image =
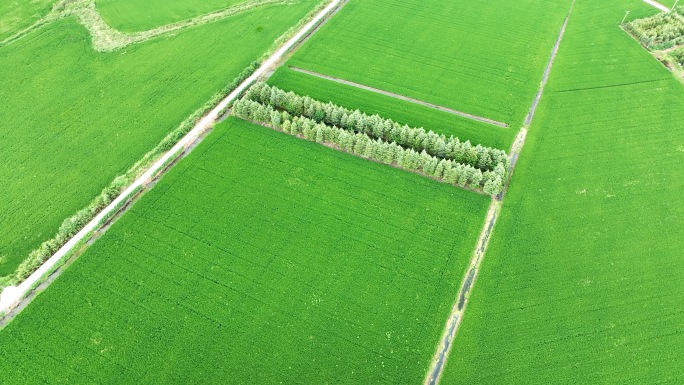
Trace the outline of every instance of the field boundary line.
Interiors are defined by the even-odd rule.
[[[671,11],[671,9],[660,3],[654,0],[642,0],[646,3],[666,13]]]
[[[492,199],[485,221],[485,225],[481,233],[476,247],[467,270],[448,319],[445,328],[425,379],[424,385],[437,385],[440,379],[452,348],[460,325],[466,311],[469,298],[472,292],[494,228],[499,217],[503,204],[503,200],[507,191],[516,165],[523,148],[529,127],[535,114],[536,109],[545,89],[546,84],[575,4],[575,0],[573,0],[568,13],[562,26],[548,62],[536,96],[523,126],[518,133],[509,153],[510,164],[509,173],[502,192],[496,197]]]
[[[525,120],[525,125],[529,126],[531,123],[535,114],[536,110],[545,89],[552,66],[558,51],[568,23],[576,0],[573,0],[569,11],[561,28],[561,30],[553,48],[551,57],[548,62],[544,72],[540,86],[531,107]]]
[[[288,67],[293,71],[301,73],[338,83],[346,85],[398,99],[420,105],[469,119],[479,121],[485,123],[494,125],[505,128],[509,128],[508,124],[490,119],[434,104],[417,99],[376,88],[335,77],[304,69],[297,67]]]
[[[227,96],[213,109],[196,124],[194,128],[190,131],[144,173],[102,210],[74,236],[62,246],[59,250],[18,286],[8,286],[0,295],[0,313],[6,313],[19,303],[31,289],[35,285],[81,242],[89,236],[108,216],[116,211],[132,195],[172,161],[176,155],[186,150],[198,138],[205,132],[212,127],[222,112],[245,90],[294,46],[313,28],[334,9],[338,6],[341,0],[332,0],[326,7],[317,14],[263,63],[258,69]]]

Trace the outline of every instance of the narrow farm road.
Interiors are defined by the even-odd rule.
[[[662,11],[663,12],[667,12],[671,11],[671,9],[660,3],[654,0],[643,0],[643,1],[652,6]]]
[[[291,70],[342,84],[369,91],[402,100],[421,105],[438,110],[470,119],[494,125],[501,127],[508,128],[508,124],[483,117],[452,109],[423,101],[383,90],[357,83],[334,77],[308,70],[296,67],[290,67]]]
[[[492,232],[499,217],[504,197],[511,179],[516,164],[523,147],[527,134],[527,130],[533,119],[539,102],[543,94],[550,73],[575,4],[574,0],[562,26],[543,75],[539,88],[525,121],[516,138],[509,153],[510,167],[508,179],[501,194],[492,199],[482,232],[480,236],[462,285],[458,293],[450,315],[448,319],[441,339],[424,382],[425,385],[434,385],[438,384],[453,345],[453,342],[466,310],[468,301],[478,275]]]
[[[189,132],[170,150],[166,153],[143,174],[105,208],[39,268],[17,287],[7,287],[0,295],[0,313],[7,313],[23,299],[30,290],[66,256],[76,246],[83,241],[99,226],[102,221],[117,210],[119,206],[128,200],[137,190],[145,185],[178,154],[186,149],[215,123],[224,109],[280,59],[339,5],[342,0],[333,0],[273,54],[248,78],[226,97],[210,112],[197,123],[193,129]]]

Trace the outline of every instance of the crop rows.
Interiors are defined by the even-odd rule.
[[[684,315],[681,302],[684,240],[682,235],[684,208],[680,181],[684,179],[684,131],[673,128],[684,126],[684,96],[682,86],[666,69],[615,25],[614,16],[625,10],[624,0],[578,0],[536,118],[530,130],[500,217],[453,349],[458,353],[450,356],[442,384],[657,383],[684,383],[681,361],[684,350]],[[653,7],[636,0],[628,5],[639,16],[655,13]],[[597,86],[573,90],[566,87],[571,83]],[[642,73],[642,82],[634,82],[638,73]]]
[[[442,320],[447,316],[453,294],[474,245],[489,199],[443,185],[422,177],[392,169],[230,117],[149,192],[51,286],[0,333],[0,370],[5,384],[48,382],[140,384],[177,382],[242,383],[420,383],[441,332]]]
[[[479,116],[507,123],[511,126],[520,125],[533,99],[556,36],[570,5],[570,1],[552,2],[526,0],[513,3],[503,0],[483,2],[447,2],[435,0],[423,1],[351,0],[338,15],[308,42],[276,73],[272,84],[280,86],[280,81],[291,76],[289,67],[297,67]],[[322,100],[322,92],[335,98],[334,92],[318,91],[306,81],[300,85],[288,80],[287,88]],[[329,81],[317,79],[326,88],[334,89],[346,99],[348,94],[364,93],[341,85],[331,85]],[[429,125],[428,121],[415,124]]]

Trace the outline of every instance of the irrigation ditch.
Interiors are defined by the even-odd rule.
[[[189,154],[211,131],[214,125],[227,114],[229,105],[235,100],[252,84],[266,75],[274,73],[273,69],[282,64],[282,58],[293,53],[317,30],[345,4],[346,0],[331,0],[324,8],[310,18],[308,22],[283,44],[246,79],[224,98],[169,150],[163,155],[129,186],[91,220],[74,236],[68,240],[65,244],[26,279],[17,286],[9,286],[0,293],[0,329],[4,326],[29,304],[33,298],[52,283],[66,267],[72,263],[130,207],[180,160]]]
[[[438,384],[451,351],[460,325],[467,309],[468,301],[473,289],[488,245],[497,220],[500,216],[504,198],[508,188],[527,135],[528,129],[533,120],[538,105],[542,97],[554,62],[576,1],[573,0],[568,13],[564,21],[546,66],[541,82],[530,109],[509,153],[510,165],[509,174],[503,190],[498,196],[493,198],[491,203],[476,247],[451,311],[446,323],[443,334],[437,347],[423,385],[434,385]]]

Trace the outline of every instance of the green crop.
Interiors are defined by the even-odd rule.
[[[559,30],[570,6],[570,0],[557,2],[530,0],[512,2],[508,0],[472,1],[413,0],[400,2],[385,0],[350,0],[348,4],[287,62],[286,66],[298,67],[506,123],[518,129],[531,105]],[[301,89],[289,82],[287,89],[319,99],[325,99],[308,85]],[[358,92],[336,84],[324,86],[337,89],[342,94]],[[429,125],[429,122],[411,122],[415,125]],[[316,79],[323,84],[331,81]]]
[[[287,383],[390,384],[419,383],[425,374],[478,235],[491,199],[232,118],[221,125],[124,215],[56,281],[0,333],[0,366],[4,384],[47,383],[251,383],[268,384]]]
[[[682,189],[684,153],[684,87],[653,57],[616,26],[620,13],[629,8],[635,13],[653,13],[653,9],[640,1],[604,0],[577,0],[573,13],[537,117],[533,122],[477,283],[451,355],[442,384],[551,384],[684,383],[681,358],[684,353],[682,293],[684,208]]]
[[[301,1],[296,4],[268,6],[237,15],[224,20],[185,30],[109,53],[93,52],[90,37],[83,28],[72,19],[60,20],[8,45],[0,47],[0,65],[7,76],[0,76],[0,119],[3,150],[0,154],[0,177],[3,187],[0,191],[0,255],[5,256],[0,265],[0,277],[11,273],[30,252],[56,233],[63,221],[83,208],[119,175],[123,173],[197,109],[234,79],[243,69],[273,46],[273,42],[312,9],[317,1]],[[255,25],[265,25],[264,29],[257,33]]]

